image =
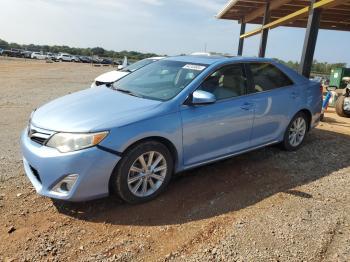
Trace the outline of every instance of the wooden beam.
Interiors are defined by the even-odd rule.
[[[322,0],[318,2],[316,2],[313,6],[313,8],[331,8],[345,3],[349,0]]]
[[[252,12],[248,15],[243,18],[243,21],[247,23],[255,19],[264,15],[265,9],[265,5],[261,7]],[[280,7],[289,2],[291,2],[291,0],[271,0],[270,3],[270,10],[278,9]]]
[[[295,12],[281,18],[274,21],[270,23],[265,25],[264,27],[272,29],[281,25],[287,23],[291,21],[307,15],[309,10],[309,7],[305,7]],[[329,0],[331,1],[333,0]]]
[[[319,28],[325,30],[345,31],[350,31],[350,24],[337,23],[333,22],[332,23],[328,22],[325,22],[321,20]],[[306,28],[307,24],[307,20],[304,21],[300,20],[296,20],[291,23],[283,25],[283,26],[287,27],[300,28]],[[322,18],[323,16],[323,11],[322,13]]]
[[[308,12],[309,8],[310,7],[305,7],[295,12],[276,20],[261,27],[255,30],[253,30],[240,36],[242,38],[246,38],[258,34],[263,30],[269,28],[271,29],[281,25],[284,24],[285,24],[302,16],[306,16]]]
[[[231,0],[231,1],[227,3],[227,5],[215,16],[219,19],[223,17],[238,1],[239,0]]]
[[[240,38],[246,38],[261,33],[262,30],[267,29],[272,29],[279,26],[286,24],[295,20],[301,17],[304,17],[308,15],[309,11],[309,7],[305,7],[301,9],[288,15],[278,19],[272,22],[262,26],[261,27],[246,33],[240,36]],[[320,1],[315,3],[313,6],[314,9],[321,8],[330,8],[335,6],[340,5],[347,1],[348,0],[322,0]]]
[[[263,27],[259,27],[261,28],[258,28],[242,35],[241,34],[240,38],[247,38],[258,34],[261,33]]]

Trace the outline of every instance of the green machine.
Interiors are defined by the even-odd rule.
[[[339,89],[345,88],[347,85],[347,83],[342,79],[345,77],[350,77],[350,68],[336,68],[331,70],[331,73],[329,86],[334,86],[338,88]]]

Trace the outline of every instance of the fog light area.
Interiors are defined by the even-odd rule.
[[[53,193],[61,195],[68,195],[71,190],[73,187],[78,177],[78,174],[70,174],[65,177],[54,186],[52,190]]]

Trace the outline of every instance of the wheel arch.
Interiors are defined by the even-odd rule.
[[[144,142],[151,141],[155,141],[164,144],[168,149],[173,157],[174,165],[174,167],[176,167],[178,163],[178,151],[174,144],[168,139],[164,137],[160,136],[148,136],[150,137],[145,137],[134,142],[127,147],[122,154],[122,155],[127,151],[139,144]]]
[[[304,108],[300,110],[296,113],[295,113],[292,119],[294,118],[294,116],[298,114],[299,113],[303,113],[307,118],[308,129],[307,130],[309,131],[311,126],[312,116],[312,114],[310,110],[305,108]]]
[[[127,147],[121,154],[121,158],[122,157],[126,154],[125,153],[132,149],[134,147],[142,143],[149,141],[155,141],[161,143],[167,147],[173,157],[174,170],[175,172],[179,163],[179,158],[178,151],[175,145],[168,139],[164,137],[160,136],[148,136],[135,141],[129,145]],[[108,184],[109,192],[113,192],[113,189],[111,185],[111,181],[120,162],[121,161],[119,161],[114,168],[110,176]]]

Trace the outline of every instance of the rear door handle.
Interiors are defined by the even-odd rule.
[[[252,103],[245,102],[245,103],[240,106],[240,108],[243,110],[247,110],[245,111],[251,110],[254,106],[254,104]]]

